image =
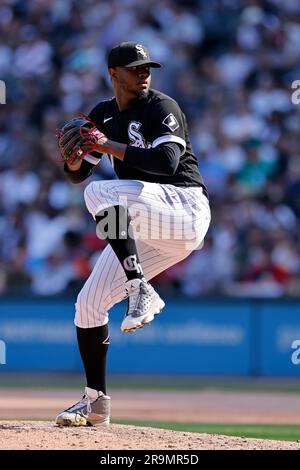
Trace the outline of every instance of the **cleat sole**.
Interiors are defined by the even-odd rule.
[[[165,305],[165,303],[162,299],[158,299],[161,301],[159,301],[157,309],[152,313],[144,318],[143,319],[139,325],[136,325],[132,327],[125,327],[125,328],[121,326],[121,331],[125,333],[132,333],[139,329],[143,328],[146,325],[150,325],[150,324],[154,319],[155,315],[160,314]]]

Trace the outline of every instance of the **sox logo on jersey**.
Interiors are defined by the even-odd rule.
[[[139,130],[143,123],[136,121],[130,121],[128,128],[128,135],[132,146],[142,148],[152,148],[152,143],[146,143],[145,139],[143,135]],[[173,113],[169,113],[162,122],[167,127],[173,132],[179,127],[178,122]]]
[[[146,143],[144,137],[140,131],[139,133],[139,130],[142,124],[139,122],[135,121],[131,121],[128,127],[128,135],[132,146],[142,148],[151,148],[151,143]]]

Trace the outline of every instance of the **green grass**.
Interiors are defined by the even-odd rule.
[[[140,390],[171,390],[194,391],[213,390],[242,392],[262,392],[266,393],[270,392],[274,393],[279,392],[300,394],[300,380],[290,379],[235,378],[192,377],[190,376],[183,377],[173,376],[154,376],[114,375],[108,377],[108,390],[121,390],[125,389]],[[19,373],[5,373],[0,370],[0,389],[6,388],[27,389],[31,388],[40,389],[81,389],[84,385],[84,379],[83,374],[53,373],[33,373],[29,374]]]
[[[114,424],[125,424],[129,425],[150,427],[173,430],[176,431],[190,432],[214,434],[252,438],[293,441],[300,441],[300,425],[272,425],[268,424],[264,425],[248,424],[207,424],[167,422],[153,421],[118,420],[115,420]]]

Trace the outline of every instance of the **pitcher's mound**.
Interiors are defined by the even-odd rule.
[[[112,424],[108,426],[80,428],[59,428],[51,422],[13,421],[0,422],[0,448],[4,450],[11,449],[21,450],[46,449],[50,450],[61,449],[86,450],[190,450],[245,449],[262,449],[266,450],[281,449],[295,449],[300,450],[300,443],[280,441],[253,439],[225,436],[173,431],[161,429]]]

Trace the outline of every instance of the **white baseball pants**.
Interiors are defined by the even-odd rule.
[[[120,205],[127,206],[132,220],[138,254],[145,278],[149,280],[161,272],[185,258],[195,249],[200,249],[209,226],[211,218],[209,204],[200,187],[178,187],[171,185],[144,182],[135,180],[92,181],[85,189],[84,196],[87,208],[94,218],[102,210],[109,207]],[[108,312],[112,306],[124,299],[126,277],[122,266],[109,244],[108,244],[101,254],[91,274],[79,294],[76,303],[75,324],[81,328],[90,328],[104,325],[109,321]]]

